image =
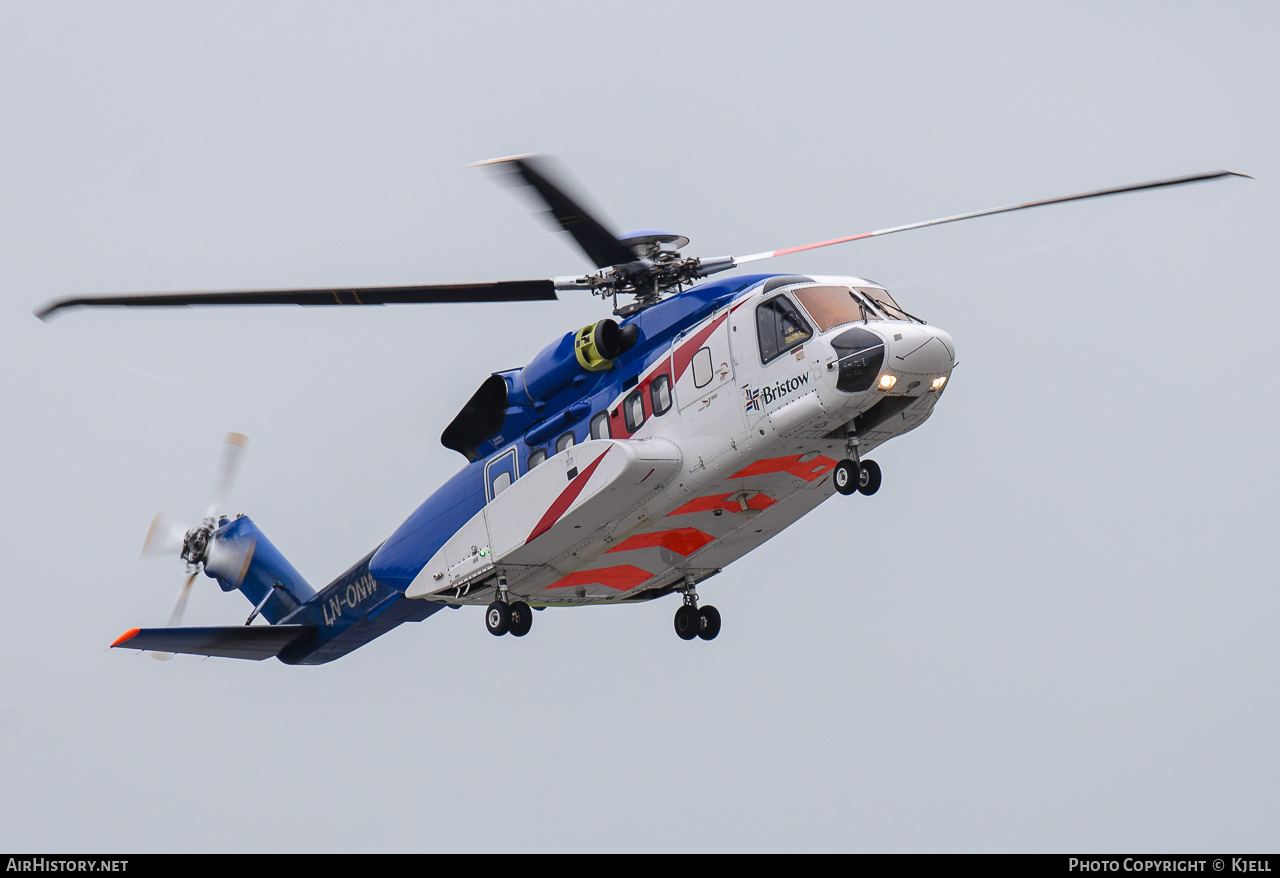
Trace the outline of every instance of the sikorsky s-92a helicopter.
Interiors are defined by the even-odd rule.
[[[535,609],[644,601],[678,593],[674,625],[679,638],[713,640],[721,629],[720,613],[699,600],[700,585],[837,493],[875,495],[882,471],[867,453],[925,422],[944,393],[956,362],[952,337],[905,310],[883,286],[864,278],[753,274],[703,281],[709,276],[784,254],[1027,208],[1241,175],[1214,171],[956,215],[747,256],[686,257],[682,235],[651,229],[617,235],[579,204],[539,157],[519,156],[484,162],[531,190],[597,269],[581,276],[462,285],[180,293],[79,297],[50,302],[35,313],[41,318],[80,306],[335,305],[553,300],[557,291],[585,291],[612,302],[614,317],[568,332],[519,368],[490,374],[442,434],[442,444],[466,457],[467,465],[424,502],[388,539],[327,586],[316,592],[248,517],[220,515],[246,439],[230,434],[205,518],[189,529],[156,516],[143,553],[177,556],[189,574],[167,628],[131,629],[111,645],[169,657],[174,653],[318,664],[333,661],[405,622],[423,620],[446,607],[481,605],[490,634],[528,635]],[[193,582],[201,570],[227,591],[240,591],[254,607],[243,626],[178,627]]]

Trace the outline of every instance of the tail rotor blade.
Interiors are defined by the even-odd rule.
[[[188,577],[176,601],[168,622],[169,627],[180,627],[192,588],[197,575],[196,573],[192,573]],[[149,655],[156,660],[167,661],[173,658],[174,653],[166,652],[150,652]]]
[[[188,577],[175,604],[168,622],[168,627],[180,627],[185,611],[197,573],[192,573]]]
[[[215,477],[209,506],[205,518],[211,518],[219,512],[226,502],[248,442],[247,437],[240,433],[233,432],[227,434],[221,459]]]
[[[162,511],[157,513],[147,534],[141,553],[142,557],[156,557],[163,556],[174,557],[179,556],[183,548],[187,529],[175,521],[166,517]]]

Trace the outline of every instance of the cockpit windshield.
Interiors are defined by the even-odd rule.
[[[790,291],[822,331],[850,323],[886,319],[919,322],[916,318],[904,311],[884,288],[869,286],[850,287],[839,285],[820,285],[795,288]]]
[[[849,323],[881,318],[867,304],[863,299],[850,288],[841,286],[814,286],[794,289],[792,292],[822,331]]]
[[[920,323],[919,319],[905,312],[884,288],[867,286],[854,288],[860,293],[869,299],[890,319],[907,320]]]

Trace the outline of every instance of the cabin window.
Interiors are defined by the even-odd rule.
[[[714,370],[711,352],[709,347],[703,347],[696,352],[691,361],[692,374],[695,387],[702,388],[709,384],[714,376]]]
[[[784,296],[777,296],[759,305],[756,310],[756,318],[760,351],[762,363],[767,364],[782,354],[803,343],[812,336],[812,329],[789,299]]]
[[[646,419],[644,409],[642,393],[638,388],[626,397],[623,404],[625,423],[629,433],[634,433],[642,426]]]
[[[497,497],[502,491],[510,487],[518,475],[516,469],[516,449],[512,448],[489,461],[486,465],[486,476],[487,498],[490,502]]]
[[[561,435],[556,441],[555,446],[557,453],[562,452],[573,446],[575,442],[574,432],[570,431]]]
[[[593,417],[590,424],[590,434],[593,439],[606,439],[611,438],[609,423],[609,412],[603,411]]]
[[[650,385],[651,406],[653,414],[657,416],[664,414],[669,410],[672,404],[671,384],[669,376],[664,373],[656,377]]]
[[[544,462],[547,458],[547,451],[543,448],[538,448],[530,453],[527,464],[527,471],[532,469]]]

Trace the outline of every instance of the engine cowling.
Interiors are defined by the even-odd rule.
[[[605,371],[611,368],[614,360],[633,346],[638,338],[638,327],[631,325],[622,327],[611,319],[602,319],[595,324],[584,327],[574,335],[574,350],[577,361],[587,371]]]
[[[615,359],[634,346],[639,336],[639,329],[633,325],[623,327],[611,319],[605,319],[568,334],[542,350],[521,372],[521,388],[530,403],[546,402],[570,385],[576,377],[584,372],[606,371],[611,368]]]
[[[537,424],[558,426],[560,430],[582,419],[589,410],[580,405],[571,405],[562,412],[548,411],[546,404],[576,381],[583,381],[587,374],[612,369],[614,360],[634,347],[639,338],[639,329],[634,325],[621,326],[611,319],[604,319],[563,336],[542,350],[524,368],[491,375],[481,386],[441,435],[444,447],[459,451],[470,461],[479,459],[481,446],[509,426],[508,439]]]

